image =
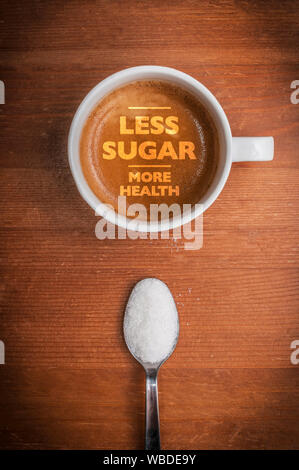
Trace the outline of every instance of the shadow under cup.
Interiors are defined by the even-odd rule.
[[[95,210],[97,215],[103,216],[110,222],[132,231],[149,232],[155,232],[173,229],[191,221],[205,211],[214,201],[221,191],[229,174],[231,163],[231,134],[230,127],[224,112],[215,97],[200,83],[188,75],[173,69],[162,67],[147,66],[128,69],[114,74],[98,84],[83,100],[76,113],[71,126],[68,145],[70,166],[79,191],[87,203]],[[194,205],[172,217],[167,211],[167,217],[154,221],[138,220],[126,217],[105,204],[96,196],[89,186],[83,173],[80,160],[80,138],[87,118],[99,102],[103,100],[105,96],[127,84],[143,80],[151,80],[168,82],[177,86],[193,95],[208,112],[216,129],[219,147],[217,168],[212,181],[202,198]]]

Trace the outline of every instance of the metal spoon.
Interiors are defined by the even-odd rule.
[[[178,326],[177,327],[177,336],[169,353],[159,362],[152,363],[141,361],[134,353],[131,349],[127,341],[126,335],[124,334],[126,345],[133,356],[144,368],[146,375],[146,394],[145,411],[146,415],[145,424],[145,450],[160,450],[161,445],[160,442],[159,406],[158,405],[158,385],[157,378],[159,370],[162,365],[172,354],[176,346],[179,334],[179,317],[176,309]],[[172,299],[175,307],[175,303],[169,288],[163,283],[168,291]],[[139,284],[138,282],[135,287]]]

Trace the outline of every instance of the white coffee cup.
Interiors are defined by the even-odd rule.
[[[110,222],[132,231],[149,232],[157,232],[172,229],[189,222],[207,209],[217,198],[225,185],[231,169],[232,162],[251,161],[269,161],[273,159],[274,149],[274,142],[273,137],[232,137],[230,126],[224,111],[215,97],[205,86],[187,74],[172,68],[157,66],[137,66],[120,71],[108,77],[95,86],[86,96],[81,103],[76,112],[70,128],[68,140],[68,152],[70,168],[79,192],[85,201],[100,215]],[[173,219],[156,222],[137,221],[118,214],[99,200],[89,187],[83,174],[80,162],[80,138],[83,127],[91,111],[101,99],[115,89],[130,82],[144,79],[155,79],[169,81],[181,86],[197,96],[210,113],[218,131],[220,146],[220,155],[218,167],[213,182],[207,192],[191,211]]]

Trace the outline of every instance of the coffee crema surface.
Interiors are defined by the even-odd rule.
[[[211,185],[217,168],[219,153],[219,142],[216,128],[208,111],[198,99],[189,92],[175,84],[158,80],[139,80],[122,86],[104,97],[91,112],[83,128],[80,141],[80,157],[83,173],[88,184],[100,201],[112,205],[117,211],[118,203],[118,196],[126,196],[127,205],[142,203],[148,210],[151,204],[197,204]]]

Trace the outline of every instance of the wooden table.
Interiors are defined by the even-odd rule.
[[[291,103],[291,82],[299,78],[298,53],[298,1],[238,2],[229,1],[209,2],[162,0],[141,1],[1,2],[1,76],[6,88],[6,104],[0,106],[1,148],[1,316],[0,339],[5,343],[7,364],[0,366],[1,401],[0,448],[45,449],[142,449],[144,420],[144,373],[125,348],[122,332],[124,306],[134,282],[148,276],[158,277],[170,285],[179,309],[181,330],[178,348],[160,372],[160,411],[163,448],[172,449],[250,449],[299,448],[299,366],[290,364],[291,342],[299,339],[298,290],[298,130],[299,106]],[[178,68],[204,83],[218,98],[229,118],[234,136],[274,135],[275,141],[275,158],[274,162],[234,164],[228,183],[219,199],[204,215],[204,247],[198,251],[187,251],[171,240],[98,240],[94,233],[97,218],[78,193],[69,170],[66,150],[68,130],[75,110],[87,92],[108,75],[123,68],[143,64],[157,64]]]

